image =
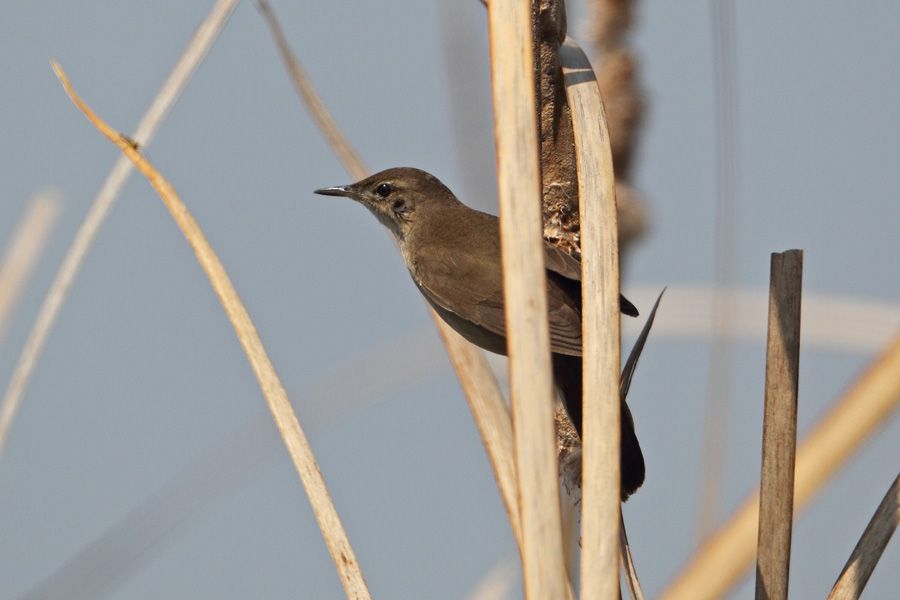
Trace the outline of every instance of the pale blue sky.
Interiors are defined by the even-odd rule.
[[[169,177],[200,222],[243,296],[304,424],[374,594],[381,598],[461,598],[497,561],[515,554],[513,541],[468,409],[428,324],[427,312],[388,238],[369,214],[350,203],[313,196],[310,190],[348,180],[294,95],[266,28],[251,3],[242,3],[147,153]],[[159,531],[139,533],[134,544],[148,559],[105,588],[113,598],[338,598],[341,590],[299,482],[271,427],[263,399],[222,311],[186,244],[146,182],[134,176],[104,227],[49,339],[0,466],[0,598],[21,596],[122,517],[230,439],[250,439],[263,456],[240,474],[226,452],[195,483],[194,497],[208,500],[153,544]],[[895,199],[900,183],[899,3],[884,0],[862,3],[804,1],[743,3],[736,12],[741,173],[738,284],[766,286],[770,251],[805,248],[805,291],[899,302],[900,209]],[[63,192],[65,213],[0,351],[0,378],[4,388],[38,307],[75,230],[118,154],[70,105],[49,69],[49,58],[59,59],[84,97],[104,118],[127,133],[135,124],[212,2],[82,2],[5,2],[0,8],[0,161],[3,165],[0,241],[7,240],[33,192],[51,184]],[[476,2],[388,2],[274,2],[290,40],[328,105],[372,169],[413,165],[433,172],[468,202],[492,210],[494,199],[484,9]],[[711,282],[715,183],[712,50],[709,2],[641,2],[634,39],[649,104],[636,172],[637,185],[646,195],[653,228],[629,258],[623,286]],[[651,338],[632,388],[631,403],[648,464],[648,483],[625,507],[636,558],[648,593],[658,593],[692,551],[708,344]],[[791,585],[796,598],[824,597],[899,466],[900,424],[895,417],[858,455],[795,525]],[[762,342],[738,344],[723,515],[740,501],[758,478],[764,351]],[[800,426],[802,434],[872,355],[812,349],[801,359]],[[465,51],[458,59],[466,89],[450,89],[440,19],[452,18]],[[887,598],[900,584],[896,541],[869,585],[869,598]],[[569,32],[578,38],[587,28],[572,7]],[[459,156],[479,157],[478,173],[465,174]],[[461,117],[479,125],[454,136]],[[733,597],[753,597],[749,578]],[[128,558],[120,549],[97,568]],[[421,373],[406,385],[392,386],[409,372]],[[469,116],[449,115],[461,103]]]

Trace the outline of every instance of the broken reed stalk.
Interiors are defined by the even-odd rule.
[[[756,600],[787,600],[788,593],[793,509],[794,475],[796,443],[803,255],[802,250],[792,250],[782,253],[773,253],[771,257],[763,435],[756,580]]]
[[[894,480],[867,526],[828,596],[828,600],[855,600],[859,598],[864,588],[900,521],[900,474]]]
[[[100,228],[132,170],[131,161],[121,156],[108,175],[74,238],[42,304],[12,375],[3,400],[2,413],[8,416],[7,431],[17,412],[38,359],[74,280]],[[132,138],[140,147],[147,145],[226,23],[239,0],[219,0],[195,32],[181,56],[139,123]],[[5,438],[5,434],[0,440],[0,454]]]
[[[2,346],[12,313],[49,239],[49,235],[57,221],[60,211],[59,194],[53,190],[43,190],[34,196],[27,206],[25,214],[13,232],[12,238],[8,245],[0,266],[0,346]]]
[[[900,403],[900,335],[879,355],[814,427],[801,443],[796,454],[794,490],[794,512],[798,513],[807,506],[829,478],[843,466],[853,453],[887,419]],[[669,600],[698,600],[719,598],[740,580],[752,563],[754,556],[759,510],[758,490],[748,498],[728,521],[704,543],[660,597]]]
[[[462,387],[492,467],[517,545],[521,548],[521,528],[518,501],[518,483],[516,475],[511,417],[501,390],[482,351],[464,339],[445,323],[429,305],[429,312],[437,328]],[[258,0],[257,5],[269,25],[283,60],[298,94],[347,172],[355,179],[362,179],[368,174],[368,170],[320,98],[306,72],[290,48],[276,15],[266,0]]]
[[[620,426],[621,402],[619,389],[620,347],[619,274],[615,180],[603,103],[590,61],[573,40],[567,40],[560,53],[574,130],[581,220],[581,239],[584,408],[582,476],[583,495],[582,514],[581,597],[586,598],[616,598],[619,592],[620,495]]]
[[[565,598],[568,586],[562,539],[552,384],[541,212],[541,190],[532,39],[531,3],[520,0],[491,0],[488,4],[488,17],[497,163],[507,342],[510,370],[510,384],[523,542],[521,549],[525,598]]]
[[[258,333],[223,266],[194,219],[170,183],[143,157],[132,141],[113,129],[96,115],[92,110],[75,92],[62,68],[54,62],[53,69],[72,101],[98,130],[118,147],[148,180],[157,192],[174,220],[190,245],[221,303],[245,352],[285,444],[306,491],[316,518],[348,598],[366,600],[371,597],[353,551],[340,520],[314,456],[284,389],[259,337]]]

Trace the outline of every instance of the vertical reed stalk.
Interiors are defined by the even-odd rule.
[[[141,154],[130,139],[124,137],[99,118],[77,95],[59,65],[53,62],[53,68],[70,98],[96,128],[119,148],[145,176],[160,196],[169,212],[193,250],[221,303],[245,352],[306,492],[347,597],[356,600],[367,600],[371,598],[354,553],[333,503],[318,465],[281,382],[267,354],[256,329],[223,266],[194,219],[171,185]]]
[[[796,454],[794,490],[794,513],[803,509],[821,489],[825,482],[839,470],[851,456],[893,412],[900,402],[900,335],[868,367],[816,425],[801,443]],[[738,582],[753,562],[759,512],[759,491],[747,499],[730,519],[706,541],[660,597],[669,600],[698,600],[719,598]]]
[[[619,272],[615,184],[608,132],[602,99],[592,68],[586,56],[574,42],[569,39],[560,52],[574,129],[581,218],[581,249],[582,255],[584,419],[583,431],[581,597],[586,598],[616,598],[619,592],[620,494],[620,426],[621,402],[619,388],[620,345]]]
[[[773,253],[771,257],[764,415],[760,493],[760,512],[758,530],[756,600],[787,600],[788,592],[792,526],[799,367],[801,300],[803,251],[792,250],[782,253]]]
[[[543,261],[540,179],[532,37],[531,3],[523,0],[491,0],[488,4],[488,14],[497,161],[506,320],[515,443],[523,543],[521,549],[526,598],[564,598],[567,590],[559,505],[556,439],[553,423],[553,388],[551,375],[545,275]]]

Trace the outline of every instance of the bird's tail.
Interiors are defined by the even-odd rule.
[[[635,431],[633,417],[624,399],[621,403],[621,493],[624,501],[641,486],[645,477],[645,465],[643,455]],[[582,357],[553,354],[552,361],[555,382],[560,391],[565,407],[574,426],[581,436],[582,430]]]

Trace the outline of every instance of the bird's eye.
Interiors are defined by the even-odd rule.
[[[393,190],[392,186],[388,183],[381,183],[375,190],[377,194],[383,198],[387,198],[391,194]]]

